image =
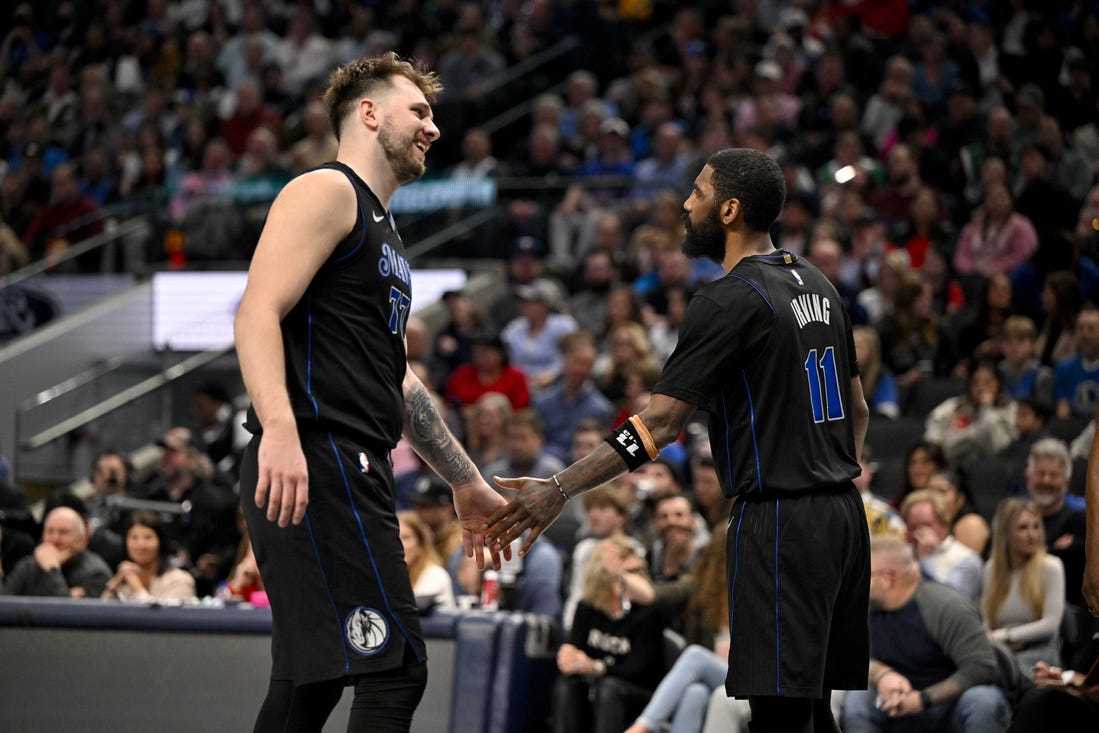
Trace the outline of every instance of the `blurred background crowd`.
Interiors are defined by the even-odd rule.
[[[0,17],[0,276],[37,263],[49,274],[244,268],[272,198],[289,178],[334,157],[336,145],[320,95],[333,65],[393,49],[436,69],[446,89],[434,109],[441,133],[419,193],[394,206],[406,243],[453,231],[414,263],[497,268],[498,288],[447,291],[435,322],[409,320],[409,356],[486,476],[548,476],[592,449],[615,423],[645,405],[694,289],[722,274],[719,266],[682,255],[682,202],[708,154],[731,145],[761,149],[778,160],[786,176],[787,202],[772,234],[775,245],[811,260],[835,284],[854,323],[856,351],[873,414],[861,482],[872,532],[906,537],[927,577],[955,586],[981,608],[988,633],[1031,662],[1065,663],[1094,652],[1090,617],[1080,612],[1084,522],[1081,489],[1099,398],[1099,8],[1092,2],[745,0],[682,5],[661,0],[300,0],[54,0],[4,4]],[[156,439],[157,456],[135,469],[129,446],[100,446],[89,475],[26,515],[22,489],[5,476],[4,592],[186,600],[207,595],[248,599],[262,587],[236,508],[234,469],[241,447],[239,381],[230,380],[195,387],[192,410]],[[721,601],[709,589],[730,506],[720,493],[703,424],[695,423],[657,461],[571,504],[535,551],[502,571],[500,607],[545,613],[571,629],[574,619],[638,612],[600,595],[590,572],[619,583],[635,555],[651,584],[631,588],[634,609],[656,604],[661,622],[710,650],[721,645]],[[448,491],[402,443],[393,453],[405,550],[425,608],[480,596],[482,575],[462,559]],[[69,249],[138,216],[147,224],[119,257],[97,248],[70,258]],[[651,693],[659,666],[630,664],[634,683]],[[1027,545],[1012,527],[1029,516],[1043,538]],[[567,677],[585,664],[568,654],[558,660]]]

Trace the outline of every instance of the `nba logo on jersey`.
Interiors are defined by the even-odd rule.
[[[387,622],[379,612],[370,608],[359,606],[348,615],[345,625],[345,635],[351,647],[359,654],[365,656],[370,656],[381,650],[385,645],[388,639],[389,631]]]
[[[796,270],[792,270],[791,273],[800,286],[804,286],[804,282],[800,275]]]
[[[360,470],[363,473],[368,473],[370,468],[370,464],[368,456],[364,452],[360,452],[358,455]]]

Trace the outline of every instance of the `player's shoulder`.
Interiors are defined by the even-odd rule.
[[[355,193],[353,184],[349,176],[337,168],[319,167],[304,172],[294,177],[284,187],[282,192],[290,192],[294,195],[337,195],[341,194],[353,197]]]

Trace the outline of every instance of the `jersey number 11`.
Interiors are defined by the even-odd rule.
[[[834,346],[825,349],[818,362],[818,351],[814,348],[809,350],[804,366],[807,376],[814,423],[841,420],[845,417],[835,359]]]

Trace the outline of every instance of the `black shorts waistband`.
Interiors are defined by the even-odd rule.
[[[801,490],[761,491],[746,492],[737,496],[737,501],[743,501],[752,503],[763,502],[768,502],[776,500],[795,499],[817,495],[841,495],[850,491],[858,491],[850,480],[844,483],[832,484],[824,484]]]

